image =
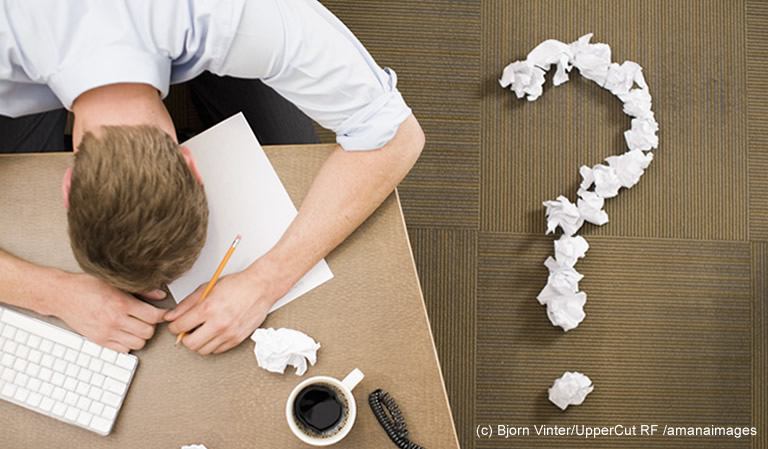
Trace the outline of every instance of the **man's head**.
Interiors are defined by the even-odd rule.
[[[74,167],[66,172],[64,183],[64,199],[68,209],[69,234],[74,255],[83,270],[118,288],[133,292],[151,291],[177,278],[191,267],[202,249],[207,231],[208,209],[203,187],[193,158],[187,148],[179,146],[168,134],[153,126],[103,126],[97,136],[90,132],[84,135],[75,155]]]

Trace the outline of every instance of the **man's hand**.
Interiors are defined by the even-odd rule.
[[[51,304],[51,314],[59,317],[77,332],[96,343],[121,352],[127,352],[132,349],[141,349],[149,338],[153,336],[156,324],[164,321],[163,317],[167,310],[152,306],[87,274],[68,274],[60,286],[60,296],[55,305]],[[164,299],[165,293],[161,291],[155,291],[142,295],[150,299]]]
[[[274,302],[283,295],[278,292],[270,293],[270,289],[264,287],[271,282],[260,282],[249,270],[222,277],[202,303],[197,303],[208,283],[203,284],[181,302],[174,310],[167,313],[165,319],[171,322],[168,329],[175,334],[187,332],[182,341],[185,346],[204,355],[224,352],[236,346],[252,334],[257,327],[262,324]]]

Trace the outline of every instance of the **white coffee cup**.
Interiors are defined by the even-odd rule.
[[[357,409],[355,399],[351,390],[363,379],[364,374],[356,368],[341,381],[327,376],[317,376],[306,379],[293,389],[286,403],[286,419],[291,430],[301,441],[314,446],[326,446],[334,444],[342,440],[350,431],[355,421]],[[345,410],[339,424],[326,434],[319,434],[308,428],[301,423],[295,412],[295,403],[299,394],[306,388],[313,385],[318,385],[330,388],[337,394],[340,403]]]

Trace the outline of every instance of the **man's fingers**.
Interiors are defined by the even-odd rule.
[[[131,350],[137,350],[143,348],[145,344],[145,340],[127,332],[118,330],[102,345],[117,351],[125,353]]]
[[[227,351],[231,349],[237,345],[233,342],[223,342],[211,352],[214,354],[219,354]]]
[[[203,347],[216,338],[216,334],[213,328],[210,324],[206,323],[201,326],[193,332],[185,337],[183,341],[186,347],[194,351],[200,351]],[[211,350],[216,348],[214,345]]]
[[[176,317],[176,319],[169,324],[169,329],[173,334],[178,334],[182,332],[189,332],[204,322],[202,315],[201,317],[203,304],[192,304],[188,307],[186,307],[182,314]]]
[[[171,321],[175,320],[180,316],[184,314],[196,305],[204,290],[205,286],[201,284],[194,292],[189,295],[183,300],[172,310],[168,311],[165,315],[164,319],[167,321]]]
[[[131,316],[127,316],[125,320],[121,324],[122,330],[128,333],[136,336],[144,340],[148,340],[153,336],[155,329],[155,325],[147,323]]]
[[[148,292],[139,293],[139,297],[140,296],[146,299],[155,300],[162,300],[166,298],[167,294],[164,290],[160,289],[156,289]]]
[[[199,352],[202,355],[208,355],[212,353],[217,348],[222,345],[223,341],[218,337],[210,340],[195,351]]]
[[[123,331],[119,331],[115,338],[114,336],[111,340],[123,345],[129,349],[127,350],[137,350],[143,348],[147,342],[141,338]]]
[[[127,309],[126,313],[146,323],[153,324],[161,323],[165,321],[164,316],[167,311],[166,309],[158,308],[143,302],[132,297]]]

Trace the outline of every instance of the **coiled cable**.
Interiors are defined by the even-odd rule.
[[[392,441],[401,449],[425,449],[422,447],[412,442],[407,438],[408,432],[406,426],[405,419],[395,400],[388,393],[384,393],[381,389],[377,389],[369,395],[369,404],[378,421]]]

